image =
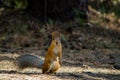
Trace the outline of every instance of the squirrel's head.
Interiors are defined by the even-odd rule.
[[[59,38],[56,38],[52,40],[52,45],[57,46],[61,46],[61,42]]]
[[[61,36],[61,33],[57,31],[55,31],[51,33],[52,39],[53,40],[59,38],[60,40]]]

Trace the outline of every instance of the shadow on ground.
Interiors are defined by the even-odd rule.
[[[49,74],[51,76],[55,76],[59,78],[66,79],[85,79],[94,80],[99,79],[102,80],[100,79],[111,80],[119,80],[120,78],[120,74],[114,74],[110,73],[112,74],[97,73],[86,72],[78,73],[74,73],[64,72],[60,72],[62,73],[51,74],[53,75]],[[18,72],[13,70],[7,71],[9,70],[0,70],[0,74],[4,73],[5,74],[18,74],[31,75],[42,75],[42,73],[36,72]]]
[[[119,80],[120,78],[120,74],[110,74],[98,73],[84,72],[80,73],[61,73],[55,76],[59,77],[64,78],[64,79],[68,77],[72,77],[76,79],[84,79],[93,80],[96,79],[94,80],[98,79],[103,80],[101,79],[110,80]]]

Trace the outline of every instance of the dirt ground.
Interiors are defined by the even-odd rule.
[[[85,50],[81,50],[78,54],[77,52],[68,54],[67,50],[64,50],[63,57],[62,66],[58,71],[56,74],[47,75],[45,74],[41,74],[41,69],[31,68],[29,68],[22,70],[17,69],[17,67],[14,63],[15,58],[22,54],[12,53],[8,53],[4,52],[4,54],[0,54],[0,80],[119,80],[120,78],[120,70],[115,69],[112,64],[114,63],[115,59],[110,59],[109,60],[108,55],[112,54],[110,55],[114,54],[112,53],[118,54],[120,57],[120,53],[114,53],[116,52],[120,50],[111,51],[109,50],[102,52],[102,50],[100,54],[99,55],[97,51],[87,50],[87,49]],[[41,50],[35,50],[35,48],[27,48],[29,49],[25,49],[25,51],[30,50],[31,53],[29,54],[33,54],[35,53],[40,56],[43,57],[43,53],[42,55]],[[116,58],[119,56],[115,56]],[[103,55],[104,53],[104,57]],[[96,54],[96,58],[95,56]]]

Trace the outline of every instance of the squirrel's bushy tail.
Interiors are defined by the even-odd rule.
[[[29,67],[42,68],[43,62],[44,64],[44,59],[39,57],[35,55],[25,54],[27,55],[22,55],[16,58],[16,63],[18,67],[18,68],[23,69]]]

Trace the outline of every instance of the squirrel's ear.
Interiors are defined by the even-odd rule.
[[[55,31],[51,33],[51,36],[54,37],[56,32]]]

